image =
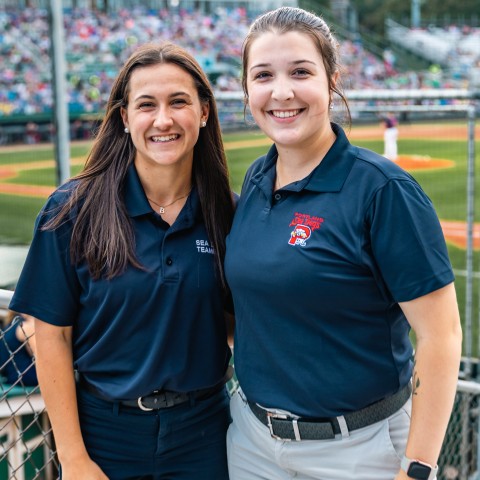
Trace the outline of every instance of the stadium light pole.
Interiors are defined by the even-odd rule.
[[[421,25],[421,0],[411,0],[411,28],[419,28]]]
[[[65,54],[64,50],[65,38],[63,20],[63,14],[61,0],[50,0],[49,20],[50,26],[50,39],[52,55],[52,75],[54,110],[54,125],[56,170],[56,174],[57,185],[64,183],[70,176],[69,142],[70,141],[68,107],[67,103]]]

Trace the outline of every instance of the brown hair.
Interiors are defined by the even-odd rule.
[[[281,34],[293,31],[303,33],[311,37],[322,58],[329,83],[329,90],[339,96],[345,106],[349,123],[351,119],[350,110],[342,90],[340,80],[333,84],[333,75],[341,70],[338,57],[338,43],[324,20],[317,15],[295,7],[281,7],[275,10],[268,12],[258,17],[252,24],[242,46],[242,85],[245,97],[245,104],[248,104],[247,71],[250,48],[253,41],[265,33],[270,32]]]
[[[133,70],[142,67],[161,64],[174,64],[186,71],[193,78],[201,103],[209,104],[209,120],[206,127],[200,129],[199,137],[194,149],[192,178],[199,195],[204,221],[209,239],[214,248],[216,262],[221,281],[224,287],[223,261],[225,254],[225,239],[230,229],[234,207],[214,94],[207,77],[195,59],[184,49],[170,42],[158,44],[146,44],[135,51],[124,64],[113,85],[107,105],[105,115],[83,171],[74,178],[77,182],[72,194],[54,218],[45,225],[45,229],[56,228],[66,221],[72,208],[78,205],[79,211],[73,229],[70,250],[72,261],[76,263],[85,260],[94,279],[102,277],[112,278],[122,273],[129,263],[138,268],[143,268],[136,258],[134,249],[135,241],[133,227],[128,217],[121,192],[128,168],[133,163],[136,151],[130,136],[124,134],[124,126],[120,109],[127,106],[130,80]]]

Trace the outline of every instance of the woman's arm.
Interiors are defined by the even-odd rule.
[[[406,452],[407,457],[425,462],[436,466],[450,417],[456,392],[462,345],[462,335],[456,295],[453,283],[440,289],[411,301],[399,303],[416,335],[416,349],[413,376],[412,416]],[[406,474],[402,469],[397,476],[397,480],[408,479]]]
[[[81,433],[77,405],[72,350],[72,327],[57,327],[35,318],[36,354],[36,367],[41,391],[52,427],[56,443],[58,456],[61,464],[63,480],[103,480],[107,478],[100,469],[90,458],[86,450]]]
[[[226,311],[224,311],[224,315],[227,327],[227,333],[228,343],[233,353],[234,339],[235,319],[234,315]]]

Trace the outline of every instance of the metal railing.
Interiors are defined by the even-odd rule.
[[[26,380],[28,373],[35,368],[33,356],[28,366],[18,361],[22,354],[27,356],[28,340],[20,341],[15,340],[17,328],[22,328],[19,323],[9,322],[0,331],[0,351],[5,355],[0,354],[0,478],[11,480],[51,480],[58,477],[58,467],[51,429],[43,400],[38,385],[27,384]],[[7,308],[13,292],[0,289],[0,319],[4,323],[7,316]],[[8,378],[3,376],[8,371]]]

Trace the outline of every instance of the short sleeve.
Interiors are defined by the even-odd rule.
[[[376,192],[367,215],[370,228],[370,241],[374,257],[385,282],[396,302],[408,301],[430,293],[452,282],[454,278],[445,241],[440,223],[431,201],[418,184],[414,180],[402,179],[400,180],[390,180]]]
[[[33,239],[9,308],[15,311],[31,315],[45,322],[60,326],[71,326],[78,311],[79,297],[79,285],[75,268],[70,259],[70,244],[72,225],[70,220],[53,230],[46,230],[42,228],[45,223],[58,208],[58,203],[51,197],[38,216],[36,221]]]

